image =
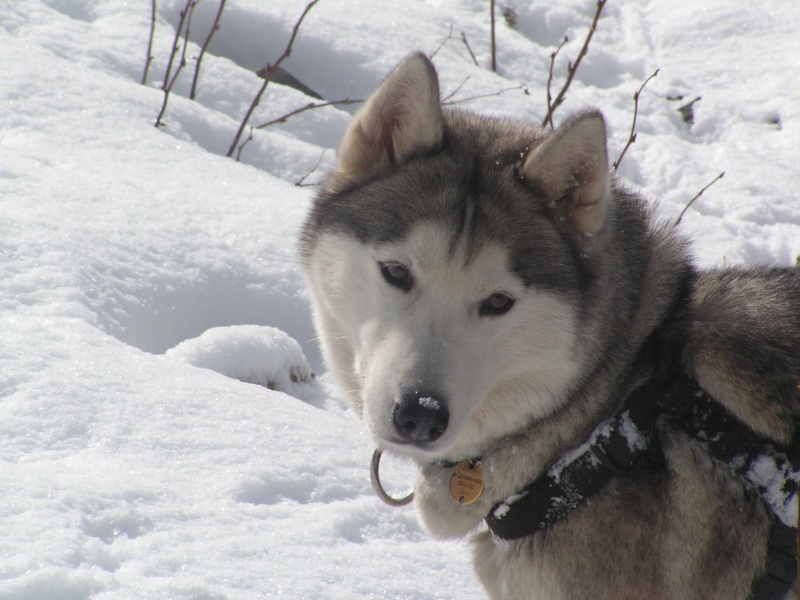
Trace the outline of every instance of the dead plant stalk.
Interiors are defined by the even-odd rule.
[[[186,4],[181,12],[172,47],[162,86],[164,96],[161,108],[154,125],[157,128],[162,125],[162,119],[167,107],[169,95],[182,69],[186,64],[186,52],[189,40],[191,19],[195,7],[200,0],[187,0]],[[172,74],[172,66],[179,49],[181,50],[180,62]],[[181,49],[179,41],[181,35],[181,31],[184,31],[184,41]]]
[[[687,211],[694,202],[709,188],[715,183],[719,180],[724,177],[725,173],[726,172],[722,172],[713,180],[707,185],[698,192],[687,204],[682,211],[676,220],[673,226],[676,226],[680,223],[682,218]]]
[[[265,68],[264,73],[264,80],[259,90],[255,96],[244,117],[230,146],[226,156],[231,158],[236,149],[243,132],[271,80],[274,70],[291,54],[293,45],[301,25],[308,12],[316,5],[319,0],[312,0],[305,8],[301,15],[294,25],[290,38],[283,52],[274,63],[268,63]]]
[[[142,86],[146,84],[149,68],[153,58],[152,53],[152,48],[155,28],[157,8],[156,5],[156,0],[151,0],[151,16],[146,60],[141,81]]]
[[[193,100],[195,99],[197,83],[202,60],[211,41],[214,35],[219,29],[221,16],[226,4],[226,0],[220,0],[217,14],[210,30],[203,44],[196,60],[195,69],[189,97]]]
[[[543,127],[549,123],[552,123],[552,114],[561,104],[564,100],[567,91],[582,60],[588,51],[589,44],[595,32],[600,15],[607,0],[598,0],[593,20],[584,43],[574,63],[570,61],[568,67],[566,80],[555,100],[552,104],[548,101],[548,112],[542,122]]]
[[[626,144],[618,158],[613,164],[614,171],[616,172],[624,156],[628,149],[636,140],[637,135],[635,129],[638,114],[639,98],[644,88],[650,80],[657,76],[660,70],[661,69],[656,69],[656,71],[645,80],[640,87],[634,94],[634,113],[629,137]]]

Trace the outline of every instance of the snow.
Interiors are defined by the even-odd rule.
[[[325,400],[325,394],[315,380],[315,375],[308,364],[299,343],[281,330],[270,327],[250,325],[211,328],[196,338],[184,341],[167,351],[165,355],[198,367],[209,369],[227,377],[247,383],[252,383],[283,392],[291,396],[311,402]]]
[[[776,516],[786,525],[790,527],[796,527],[798,520],[798,502],[797,485],[800,481],[800,472],[791,470],[791,463],[782,453],[774,452],[775,453],[760,456],[751,464],[744,475],[748,482],[757,488]]]
[[[420,397],[418,400],[419,405],[423,407],[434,411],[439,410],[440,406],[439,402],[435,399],[431,397]]]
[[[149,83],[141,86],[151,5],[147,0],[0,0],[0,332],[0,596],[3,600],[195,598],[437,598],[482,597],[464,544],[435,542],[419,528],[411,508],[389,509],[373,495],[368,477],[372,443],[327,376],[314,337],[294,240],[315,189],[293,185],[320,164],[305,182],[316,183],[334,162],[334,147],[358,106],[312,110],[255,134],[237,162],[223,156],[261,80],[252,73],[280,54],[306,1],[229,0],[217,35],[202,63],[196,101],[188,100],[193,63],[219,4],[201,0],[192,21],[189,63],[174,87],[160,130],[152,126],[163,99],[160,85],[182,0],[160,0]],[[555,120],[589,104],[602,108],[609,123],[609,156],[618,157],[629,135],[634,92],[657,67],[661,70],[640,95],[636,142],[628,151],[618,172],[630,185],[659,200],[662,217],[673,221],[691,197],[723,170],[727,174],[694,203],[682,220],[701,264],[750,263],[793,264],[800,251],[800,77],[800,3],[767,1],[609,0],[589,51]],[[542,122],[550,54],[566,33],[570,40],[556,58],[555,86],[562,83],[567,62],[575,58],[595,9],[589,0],[538,3],[516,0],[517,24],[498,24],[498,74],[485,69],[489,61],[487,2],[480,0],[430,0],[402,3],[386,0],[321,0],[305,20],[285,69],[325,99],[364,98],[402,57],[416,48],[432,53],[452,34],[435,56],[443,92],[454,101],[491,93],[460,105],[472,110]],[[312,101],[298,90],[271,83],[252,120],[256,125]],[[410,465],[386,456],[383,479],[404,485],[414,477]],[[696,97],[694,125],[686,126],[676,108]],[[474,65],[460,36],[463,31],[481,66]]]
[[[513,494],[505,499],[505,501],[497,505],[497,506],[494,510],[493,514],[495,518],[500,519],[506,516],[511,509],[512,505],[529,494],[530,493],[526,490],[518,494]]]

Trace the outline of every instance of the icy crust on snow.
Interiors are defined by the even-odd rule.
[[[759,457],[751,463],[745,474],[746,479],[760,491],[762,497],[782,523],[790,527],[797,527],[798,519],[798,495],[797,490],[800,485],[800,472],[791,469],[790,462],[785,455],[776,453],[771,455],[764,455]]]

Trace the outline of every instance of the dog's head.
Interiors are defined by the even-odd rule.
[[[593,350],[592,333],[581,316],[593,275],[589,262],[608,218],[610,196],[604,121],[598,112],[579,113],[552,133],[515,121],[482,117],[441,109],[436,72],[427,58],[418,53],[404,60],[377,90],[352,122],[340,147],[337,168],[318,197],[302,232],[302,253],[313,302],[315,322],[327,364],[367,424],[378,445],[425,460],[474,456],[490,442],[558,409],[574,386]]]

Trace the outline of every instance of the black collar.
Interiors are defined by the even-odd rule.
[[[562,455],[544,474],[520,491],[494,506],[485,517],[489,528],[496,537],[507,540],[528,536],[552,526],[599,491],[612,477],[634,475],[658,449],[655,422],[662,417],[685,431],[705,447],[713,458],[727,464],[731,472],[749,488],[757,490],[777,519],[770,535],[766,575],[753,585],[754,594],[760,587],[775,589],[775,595],[753,596],[757,598],[784,597],[776,595],[782,590],[785,595],[797,576],[796,553],[797,496],[800,473],[794,468],[786,450],[757,435],[714,400],[681,370],[677,370],[668,377],[639,388],[630,395],[621,409],[597,427],[586,442]]]

